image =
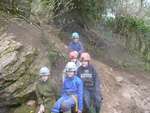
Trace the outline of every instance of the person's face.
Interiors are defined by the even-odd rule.
[[[81,63],[83,67],[84,67],[88,66],[89,62],[89,61],[82,60]]]
[[[74,58],[70,60],[72,61],[70,62],[76,62],[78,60]]]
[[[41,80],[44,82],[46,82],[48,80],[49,76],[41,76]]]
[[[79,42],[79,38],[74,38],[73,41],[75,42]]]
[[[66,72],[68,77],[73,77],[74,76],[74,72],[72,71],[68,71]]]

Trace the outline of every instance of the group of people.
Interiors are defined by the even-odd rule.
[[[80,38],[78,33],[74,32],[72,35],[72,39],[73,39],[70,43],[68,47],[69,51],[69,60],[65,67],[63,71],[62,78],[62,89],[60,98],[56,101],[55,102],[56,98],[55,87],[54,83],[48,79],[50,74],[50,70],[46,67],[42,67],[39,72],[40,78],[36,88],[36,93],[38,100],[39,108],[38,113],[62,113],[70,111],[70,112],[79,113],[85,112],[87,113],[91,113],[91,109],[92,107],[95,113],[99,113],[100,111],[102,98],[100,88],[100,80],[94,67],[93,66],[92,67],[90,54],[87,52],[85,52],[83,44],[80,42],[79,38]]]

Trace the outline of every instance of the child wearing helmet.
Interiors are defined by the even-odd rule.
[[[56,100],[55,98],[57,94],[57,92],[54,81],[53,81],[49,79],[50,77],[50,70],[45,66],[41,68],[39,72],[39,78],[40,76],[38,83],[37,81],[36,90],[36,94],[38,102],[39,107],[38,112],[39,113],[48,113],[50,112],[50,108],[52,108],[52,106]]]
[[[72,40],[69,44],[69,50],[72,51],[77,51],[80,55],[84,50],[84,48],[82,42],[79,40],[80,36],[79,38],[79,33],[75,32],[73,34],[72,32],[72,36],[73,42]]]
[[[79,60],[78,59],[79,53],[76,51],[71,51],[69,54],[69,59],[70,61],[75,63],[78,69],[79,66],[80,67],[81,64]]]
[[[79,53],[76,51],[71,51],[69,54],[69,60],[73,62],[75,62],[75,63],[78,69],[79,66],[80,68],[80,61],[78,59]]]
[[[83,105],[83,84],[81,79],[77,76],[76,77],[76,73],[77,69],[76,66],[74,62],[68,62],[66,65],[66,76],[64,82],[63,81],[62,93],[61,97],[57,100],[54,106],[51,111],[52,113],[56,113],[65,112],[72,109],[72,107],[75,107],[77,112],[80,113],[82,113]]]
[[[81,66],[78,68],[77,75],[82,79],[84,86],[84,102],[86,113],[90,113],[91,112],[90,109],[91,105],[93,105],[93,107],[96,113],[99,113],[100,111],[101,101],[102,99],[100,89],[100,80],[98,78],[96,71],[92,65],[90,63],[90,59],[91,61],[90,55],[88,53],[84,52],[85,53],[82,53],[80,58],[81,62]]]
[[[79,55],[77,51],[71,51],[69,54],[69,60],[70,62],[74,62],[76,64],[77,70],[79,68],[81,64],[79,60],[78,59],[78,55]],[[66,73],[65,75],[66,69],[64,69],[63,72],[62,78],[63,76],[62,80],[63,82],[65,77]]]

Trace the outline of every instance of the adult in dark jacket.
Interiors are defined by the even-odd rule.
[[[101,94],[100,85],[100,81],[97,75],[96,71],[92,65],[90,63],[90,59],[91,59],[89,54],[85,52],[83,53],[82,53],[80,58],[81,62],[81,66],[78,68],[77,75],[82,79],[84,86],[84,104],[86,111],[86,112],[91,113],[91,110],[90,109],[93,104],[93,107],[96,113],[99,113],[100,111],[102,97]]]

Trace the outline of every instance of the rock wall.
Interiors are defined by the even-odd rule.
[[[36,57],[36,50],[33,48],[29,46],[27,47],[25,47],[20,43],[13,40],[13,36],[7,36],[7,34],[2,34],[4,35],[0,36],[0,96],[0,107],[7,105],[12,105],[16,104],[21,101],[21,98],[30,93],[34,91],[35,87],[35,83],[36,73],[32,70],[34,70],[34,67],[32,65],[33,62]]]

